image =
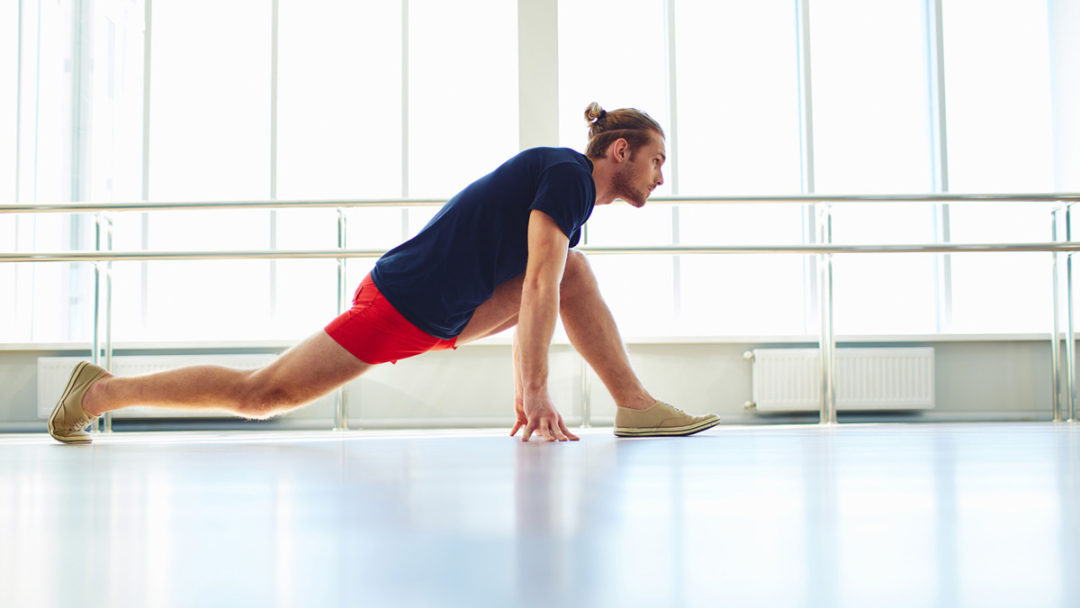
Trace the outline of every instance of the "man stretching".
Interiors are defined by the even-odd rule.
[[[374,365],[460,345],[515,327],[513,346],[516,421],[510,435],[523,428],[523,441],[535,434],[548,441],[577,440],[564,423],[548,393],[548,350],[558,315],[571,342],[602,381],[617,405],[614,433],[619,436],[673,436],[694,434],[720,423],[716,415],[692,416],[653,398],[634,373],[614,321],[583,253],[571,249],[579,242],[581,229],[596,205],[610,204],[618,198],[642,208],[652,190],[663,182],[662,167],[666,159],[663,130],[655,120],[634,108],[606,112],[595,102],[586,109],[590,138],[586,155],[564,148],[535,148],[521,152],[453,197],[415,237],[382,256],[356,291],[352,307],[319,332],[290,349],[264,368],[249,371],[210,366],[195,366],[138,377],[120,378],[86,362],[76,366],[47,424],[51,436],[65,443],[90,443],[91,436],[83,430],[105,412],[135,405],[191,409],[224,409],[250,419],[265,419],[306,404],[364,373]]]

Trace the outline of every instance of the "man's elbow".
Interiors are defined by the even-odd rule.
[[[560,281],[558,276],[551,276],[538,273],[532,276],[526,275],[523,286],[523,300],[536,299],[553,298],[557,300],[559,295],[559,285]]]

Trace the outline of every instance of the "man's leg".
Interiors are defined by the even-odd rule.
[[[633,371],[612,314],[601,296],[597,282],[583,254],[571,250],[560,287],[560,316],[571,342],[603,382],[617,404],[614,434],[629,437],[672,436],[690,435],[710,428],[721,422],[716,415],[693,416],[653,398]],[[462,344],[502,331],[516,324],[521,297],[522,276],[499,286],[492,297],[480,307],[457,341]],[[518,373],[516,351],[514,357],[516,384]]]
[[[371,367],[348,352],[324,332],[320,331],[284,353],[266,367],[256,370],[240,370],[211,366],[194,366],[138,377],[106,377],[92,385],[83,398],[83,409],[94,415],[134,405],[190,409],[223,409],[247,418],[265,419],[307,403],[360,375]]]
[[[560,316],[570,341],[602,381],[618,406],[633,409],[645,409],[655,404],[656,400],[650,395],[632,369],[626,349],[611,312],[602,297],[595,277],[584,255],[572,250],[568,258],[561,290]]]
[[[595,278],[583,254],[570,250],[560,288],[560,316],[572,344],[597,374],[620,407],[639,409],[651,407],[657,402],[646,390],[634,372],[612,315],[602,298]],[[523,277],[518,277],[498,286],[492,297],[477,309],[472,319],[458,339],[458,344],[464,344],[502,331],[515,325],[520,306]]]
[[[572,251],[568,259],[561,290],[560,312],[563,324],[572,343],[597,374],[615,400],[617,406],[614,424],[614,435],[626,437],[685,436],[694,434],[717,425],[721,420],[713,414],[694,416],[653,398],[646,390],[630,366],[629,359],[611,313],[602,298],[595,278],[583,254]]]

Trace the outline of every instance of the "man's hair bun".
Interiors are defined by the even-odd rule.
[[[585,111],[585,117],[587,121],[591,125],[598,123],[603,120],[607,113],[597,102],[591,102],[587,107]]]

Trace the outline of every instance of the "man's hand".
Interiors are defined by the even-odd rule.
[[[515,409],[517,420],[510,434],[512,437],[524,426],[522,441],[528,441],[533,433],[550,442],[556,441],[579,440],[579,438],[570,432],[565,425],[562,418],[546,395],[542,396],[528,397],[520,401],[516,399]]]

